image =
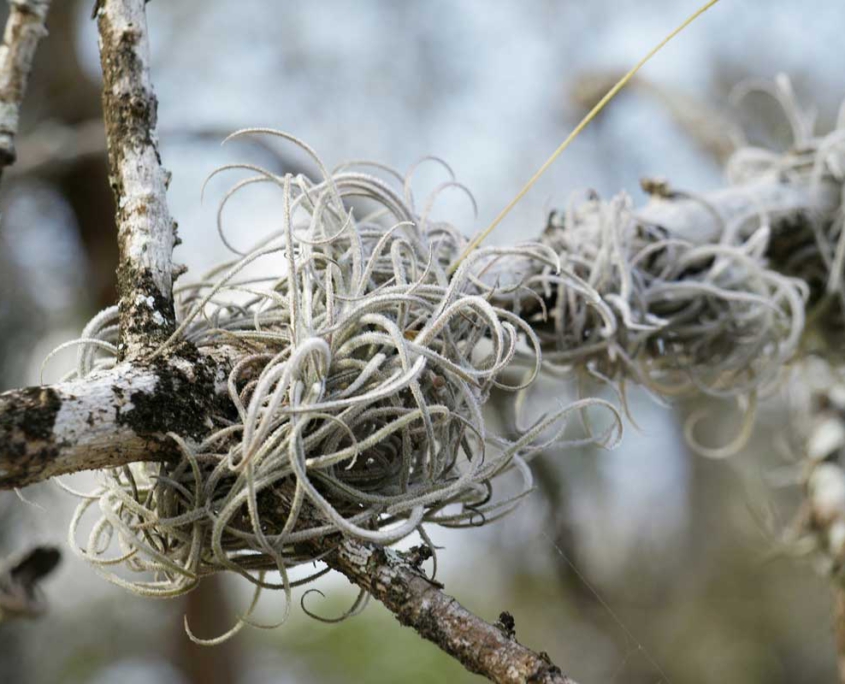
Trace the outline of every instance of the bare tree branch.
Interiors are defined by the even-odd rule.
[[[513,625],[504,614],[500,624],[491,625],[466,609],[455,599],[442,591],[442,585],[427,578],[418,566],[426,557],[427,547],[420,547],[407,553],[401,553],[374,545],[353,540],[345,540],[324,558],[329,566],[345,575],[349,580],[381,602],[394,614],[400,623],[413,629],[457,660],[468,670],[500,684],[521,684],[527,682],[539,684],[576,684],[573,680],[563,674],[545,653],[537,654],[516,641]]]
[[[174,431],[189,438],[202,436],[209,428],[218,389],[222,390],[223,382],[213,361],[205,357],[194,362],[175,357],[148,366],[123,364],[111,370],[96,372],[82,379],[46,386],[25,388],[0,394],[0,490],[21,487],[59,475],[106,467],[116,467],[139,461],[158,461],[177,456],[177,449],[165,434]]]
[[[45,611],[45,603],[41,596],[38,585],[47,576],[53,572],[60,562],[61,554],[57,548],[49,546],[35,546],[0,562],[0,622],[21,617],[37,617]]]
[[[16,158],[15,137],[18,131],[19,111],[26,89],[28,79],[37,46],[41,38],[47,34],[45,22],[51,0],[10,0],[10,10],[0,51],[0,174],[4,168],[13,164]]]
[[[102,159],[106,152],[106,145],[103,120],[99,118],[92,118],[73,125],[67,125],[53,121],[46,121],[18,140],[18,148],[21,153],[19,161],[9,169],[10,176],[16,177],[36,174],[47,175],[61,172],[87,159],[93,158]]]
[[[97,8],[101,62],[104,76],[103,105],[111,180],[117,207],[116,218],[120,256],[118,279],[122,352],[129,358],[138,357],[168,337],[175,328],[172,289],[173,272],[172,251],[176,241],[175,226],[166,204],[166,191],[170,176],[161,165],[155,134],[157,104],[150,78],[150,60],[144,0],[104,0]]]

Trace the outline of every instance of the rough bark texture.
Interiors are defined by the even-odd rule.
[[[165,436],[170,430],[188,438],[198,438],[208,432],[217,402],[218,391],[222,391],[222,373],[210,359],[197,357],[195,361],[174,357],[147,365],[121,365],[112,370],[97,372],[83,379],[47,386],[26,388],[0,394],[0,489],[21,487],[59,475],[106,467],[116,467],[133,462],[163,460],[177,455],[176,445]]]
[[[428,579],[418,567],[425,558],[425,547],[404,554],[374,545],[347,539],[324,558],[329,566],[345,575],[349,580],[381,602],[396,616],[400,623],[413,629],[457,660],[468,670],[499,684],[575,684],[543,653],[538,654],[516,641],[513,620],[507,613],[502,613],[499,622],[493,625],[472,614],[454,598],[444,593],[441,585]]]
[[[12,165],[16,159],[15,138],[18,131],[19,111],[26,89],[28,79],[37,46],[41,38],[46,35],[45,21],[51,0],[11,0],[9,14],[0,51],[0,174],[4,167]]]
[[[161,164],[155,136],[157,101],[152,88],[149,70],[149,50],[144,0],[103,0],[97,10],[101,61],[104,81],[103,102],[111,182],[117,207],[116,218],[120,256],[118,279],[122,352],[128,358],[139,357],[166,339],[175,328],[172,294],[172,255],[176,227],[166,204],[166,193],[169,177]]]

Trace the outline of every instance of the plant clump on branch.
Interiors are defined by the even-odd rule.
[[[432,218],[437,195],[450,188],[465,191],[444,163],[447,180],[419,207],[411,191],[412,171],[404,175],[377,163],[355,162],[328,171],[309,147],[288,134],[253,128],[232,136],[265,134],[283,138],[306,150],[320,171],[319,177],[277,175],[251,164],[228,165],[214,173],[247,172],[223,197],[218,213],[219,235],[236,256],[193,283],[176,288],[176,331],[147,361],[189,348],[227,363],[224,397],[206,435],[196,438],[170,433],[182,453],[179,461],[134,464],[100,472],[98,489],[82,497],[71,527],[72,545],[107,578],[143,595],[168,597],[189,591],[207,574],[231,569],[262,588],[289,590],[327,571],[292,580],[290,569],[322,558],[326,540],[345,537],[387,546],[415,533],[431,548],[424,526],[469,527],[491,522],[510,512],[533,487],[529,460],[554,444],[594,442],[610,448],[619,440],[622,422],[618,407],[604,400],[585,396],[547,412],[509,439],[488,429],[481,410],[494,388],[517,393],[517,414],[535,378],[544,370],[556,376],[579,372],[617,387],[629,379],[667,396],[697,390],[716,395],[751,396],[774,379],[800,345],[810,291],[803,281],[768,265],[776,208],[761,206],[726,220],[709,200],[658,188],[659,202],[695,202],[717,215],[718,238],[701,240],[662,224],[651,209],[635,210],[625,195],[605,203],[591,196],[552,216],[540,242],[478,249],[459,259],[467,243],[455,226]],[[222,221],[229,199],[255,185],[272,185],[282,196],[281,228],[244,253],[230,246]],[[117,307],[100,313],[83,331],[76,376],[117,364]],[[804,168],[800,150],[745,169],[739,196],[783,164],[810,183],[831,177],[828,166]],[[84,544],[77,540],[87,511],[100,511]],[[575,437],[563,433],[571,417],[579,417],[586,433]],[[610,415],[596,431],[587,416],[597,409]],[[838,134],[817,141],[816,161]],[[118,565],[145,575],[139,581],[114,570]],[[515,475],[520,488],[498,484]]]
[[[188,441],[173,433],[184,455],[179,463],[139,464],[103,472],[100,487],[82,500],[73,524],[73,537],[85,512],[97,504],[102,516],[79,551],[114,582],[149,596],[172,596],[191,590],[204,574],[231,569],[263,587],[290,589],[289,568],[318,559],[305,545],[336,533],[379,544],[391,544],[433,523],[454,527],[479,525],[506,515],[533,486],[527,461],[552,441],[559,441],[567,418],[593,406],[611,412],[611,426],[590,438],[608,447],[616,442],[622,427],[617,410],[608,402],[587,398],[562,407],[541,418],[514,441],[489,432],[480,411],[493,387],[521,391],[532,382],[540,367],[540,341],[527,322],[495,301],[507,298],[515,286],[484,282],[484,269],[507,257],[559,271],[558,259],[550,248],[539,244],[476,250],[451,277],[445,273],[465,241],[454,227],[429,218],[437,192],[458,185],[449,179],[421,209],[416,207],[408,179],[378,166],[393,183],[361,170],[366,164],[342,166],[330,174],[314,154],[322,178],[276,176],[251,165],[232,165],[219,171],[247,170],[253,174],[237,183],[221,201],[220,224],[228,198],[255,184],[275,184],[284,201],[280,230],[193,284],[176,289],[178,330],[155,353],[156,357],[187,343],[204,353],[224,353],[232,366],[226,384],[229,405],[205,439]],[[76,373],[81,376],[116,361],[117,310],[109,308],[85,329]],[[533,359],[528,379],[511,387],[502,382],[502,371],[525,358]],[[495,499],[493,480],[510,471],[523,481],[520,490]],[[155,574],[152,580],[129,581],[110,570],[116,564]],[[360,220],[346,206],[352,197],[375,206]],[[266,570],[278,570],[282,580],[274,585],[262,577]],[[259,261],[270,265],[271,277],[254,274]],[[111,552],[111,541],[118,541],[119,556]]]

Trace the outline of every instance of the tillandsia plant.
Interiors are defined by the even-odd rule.
[[[781,153],[742,146],[727,164],[730,187],[705,195],[679,191],[662,182],[647,182],[652,201],[638,209],[625,194],[606,202],[588,193],[552,215],[536,241],[508,247],[478,246],[513,203],[479,237],[468,241],[457,227],[432,217],[439,193],[465,189],[442,161],[444,182],[422,203],[413,195],[413,177],[376,162],[355,162],[329,170],[309,146],[285,132],[249,128],[231,137],[276,136],[310,154],[318,173],[278,175],[250,163],[227,165],[212,175],[245,173],[220,200],[217,229],[234,256],[197,279],[173,288],[175,229],[165,200],[167,181],[154,140],[156,105],[150,81],[143,0],[104,0],[97,4],[109,160],[118,209],[120,303],[96,315],[81,333],[74,373],[57,384],[0,394],[0,487],[11,488],[82,470],[98,469],[95,490],[73,493],[81,499],[70,529],[70,545],[109,580],[145,596],[172,597],[190,591],[208,574],[231,570],[255,585],[255,601],[229,632],[204,643],[218,643],[246,625],[263,589],[283,590],[287,617],[291,589],[333,569],[343,573],[362,590],[348,617],[372,596],[471,670],[498,682],[569,682],[547,657],[520,646],[510,630],[485,623],[450,598],[421,564],[435,553],[426,526],[472,527],[493,522],[515,508],[533,489],[530,460],[551,446],[591,443],[610,448],[621,438],[626,383],[640,384],[662,398],[694,393],[740,398],[749,409],[743,429],[733,443],[714,447],[696,443],[693,420],[686,428],[690,441],[709,456],[724,456],[740,448],[752,424],[755,402],[782,381],[784,368],[805,353],[837,357],[832,340],[842,323],[844,242],[842,216],[844,126],[818,138],[783,79],[773,89],[794,127],[795,147]],[[245,251],[234,249],[225,232],[228,200],[259,185],[272,187],[282,199],[279,228]],[[528,421],[523,408],[539,375],[597,380],[616,389],[615,402],[586,395]],[[493,390],[512,391],[517,436],[496,435],[484,420],[483,408]],[[539,175],[646,60],[622,79],[545,164]],[[402,554],[387,547],[415,534],[422,544]],[[291,569],[318,561],[325,565],[309,576],[291,576]],[[564,433],[573,418],[583,426],[581,434]]]
[[[150,357],[154,359],[186,344],[204,354],[223,355],[231,368],[207,433],[198,441],[171,434],[181,449],[181,459],[159,464],[137,463],[101,473],[101,487],[84,497],[72,524],[72,545],[113,581],[147,595],[170,596],[191,590],[204,574],[233,569],[263,588],[290,589],[289,568],[318,560],[324,552],[322,540],[338,535],[385,545],[419,532],[430,550],[425,524],[464,527],[493,522],[511,510],[532,488],[530,458],[561,438],[567,419],[591,408],[607,411],[613,418],[608,428],[587,438],[607,447],[616,444],[622,429],[617,408],[602,399],[585,398],[544,415],[513,441],[489,432],[481,412],[492,388],[525,392],[539,372],[543,345],[529,323],[506,305],[536,300],[519,275],[511,285],[494,276],[496,264],[505,259],[550,280],[562,277],[558,255],[542,244],[476,249],[450,278],[446,273],[465,241],[452,225],[429,219],[433,201],[440,190],[458,185],[449,178],[419,210],[411,191],[411,178],[376,164],[345,165],[329,173],[314,154],[322,178],[280,176],[250,165],[231,165],[219,171],[249,171],[223,198],[218,215],[223,242],[223,210],[229,198],[261,182],[277,186],[285,206],[279,231],[192,284],[175,288],[177,330]],[[117,363],[117,306],[95,317],[82,334],[75,378],[81,378]],[[97,503],[101,517],[84,545],[74,539],[83,514]],[[497,499],[495,483],[511,472],[523,481],[518,493]],[[109,570],[116,564],[154,573],[154,580],[129,582]],[[369,200],[375,207],[358,221],[347,205],[350,198]],[[527,370],[525,379],[508,386],[502,373],[515,366]],[[285,137],[309,152],[307,145],[276,131],[244,131]],[[278,570],[282,580],[274,585],[263,577],[266,570]],[[356,167],[383,170],[393,184]],[[249,269],[260,265],[276,275],[256,276]],[[583,296],[598,298],[588,285]]]
[[[112,581],[148,596],[173,596],[191,590],[204,574],[233,569],[261,588],[289,589],[314,577],[290,581],[289,569],[322,558],[325,541],[338,535],[386,546],[416,533],[433,552],[424,526],[470,527],[496,521],[533,489],[529,460],[553,444],[593,442],[609,448],[620,438],[626,379],[665,397],[688,393],[751,397],[782,378],[782,370],[799,348],[810,291],[805,281],[768,268],[767,255],[780,206],[758,206],[757,187],[775,174],[800,173],[805,152],[766,159],[741,149],[730,167],[743,183],[733,192],[750,206],[725,219],[715,200],[660,188],[655,203],[638,213],[624,194],[606,203],[591,196],[552,216],[539,243],[473,250],[451,277],[446,271],[467,243],[455,226],[430,218],[438,194],[459,185],[443,161],[445,181],[418,207],[411,188],[414,168],[406,175],[373,161],[342,165],[330,172],[306,144],[278,131],[255,129],[233,135],[277,135],[309,152],[322,176],[277,175],[251,164],[230,164],[214,173],[247,172],[220,200],[218,233],[236,257],[175,292],[176,330],[149,357],[154,360],[186,345],[200,354],[227,360],[225,388],[200,439],[171,434],[181,458],[161,463],[134,463],[100,473],[101,486],[82,497],[70,534],[73,547]],[[589,396],[563,406],[524,426],[518,440],[490,433],[481,412],[492,388],[515,391],[517,415],[540,371],[560,376],[580,373],[619,388],[620,406]],[[243,253],[230,245],[224,222],[228,200],[258,184],[276,186],[284,204],[280,228]],[[93,318],[80,339],[75,380],[119,362],[117,306]],[[655,214],[681,201],[698,205],[717,219],[719,238],[702,243],[667,228]],[[819,140],[805,179],[810,193],[835,172],[835,133]],[[563,435],[568,420],[592,409],[610,414],[608,428],[567,442]],[[84,544],[75,539],[83,516],[97,504],[100,516]],[[511,472],[522,478],[520,492],[497,499],[497,483]],[[740,447],[747,428],[733,445],[696,448],[711,456],[725,456]],[[153,577],[132,582],[111,570],[120,564]],[[360,220],[348,206],[351,198],[372,204]],[[503,380],[510,370],[523,375],[511,385]],[[267,570],[279,571],[280,582],[267,581]]]

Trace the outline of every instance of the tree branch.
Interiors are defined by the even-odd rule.
[[[225,388],[222,372],[210,358],[204,357],[193,362],[177,357],[147,365],[122,364],[111,370],[92,373],[84,378],[49,386],[24,388],[0,394],[0,490],[21,487],[59,475],[100,468],[112,468],[140,461],[158,461],[178,456],[176,445],[166,436],[171,430],[189,438],[199,438],[208,431],[218,392]]]
[[[516,641],[512,624],[491,625],[464,608],[458,601],[441,590],[442,586],[426,577],[417,566],[427,557],[416,550],[404,554],[375,545],[347,539],[325,556],[325,562],[382,603],[393,613],[401,624],[408,626],[456,659],[468,670],[500,684],[521,684],[527,682],[539,684],[576,684],[553,664],[545,653],[537,654]]]
[[[761,207],[767,207],[766,213],[772,224],[774,243],[779,239],[778,231],[790,229],[796,221],[809,216],[829,217],[841,204],[842,184],[825,177],[814,187],[806,176],[789,180],[781,179],[775,171],[770,176],[751,183],[723,188],[700,196],[694,196],[664,188],[652,193],[650,201],[634,214],[643,222],[664,227],[672,236],[698,244],[717,243],[726,227],[734,227],[737,238],[748,238],[748,226],[758,227],[748,219],[760,217]]]
[[[172,252],[176,240],[174,223],[167,208],[166,197],[169,175],[161,165],[155,134],[157,103],[152,87],[149,70],[150,60],[144,0],[103,0],[97,10],[101,61],[104,81],[103,106],[111,180],[117,207],[116,218],[120,256],[118,279],[120,306],[121,352],[128,358],[139,357],[166,339],[175,329],[172,288],[173,273]]]
[[[3,43],[0,47],[0,174],[4,168],[13,164],[16,158],[15,137],[18,131],[19,111],[26,89],[28,79],[37,46],[41,38],[47,34],[45,22],[51,0],[10,0],[10,10],[4,33]]]

